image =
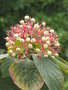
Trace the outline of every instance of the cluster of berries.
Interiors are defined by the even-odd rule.
[[[6,45],[8,50],[8,54],[11,56],[15,57],[19,59],[20,58],[27,57],[31,55],[36,53],[39,54],[43,53],[44,55],[44,57],[52,56],[54,59],[57,55],[58,56],[59,51],[60,49],[60,45],[58,41],[58,37],[54,30],[49,28],[48,26],[46,29],[46,22],[42,22],[42,24],[38,23],[35,23],[35,19],[30,17],[28,15],[24,17],[24,20],[22,20],[21,19],[20,24],[18,24],[13,27],[12,25],[11,29],[12,30],[8,32],[6,39]]]

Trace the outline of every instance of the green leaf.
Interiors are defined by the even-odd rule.
[[[63,76],[57,65],[50,59],[49,58],[45,58],[41,57],[42,58],[38,57],[35,53],[35,55],[33,55],[33,59],[35,64],[41,75],[46,85],[48,86],[49,90],[63,90],[64,86],[64,82],[63,84],[64,81]]]
[[[65,88],[65,90],[68,90],[68,81],[66,81],[64,86]]]
[[[68,66],[68,62],[62,58],[60,57],[56,57],[57,59],[63,63],[67,64]]]
[[[61,58],[59,57],[55,58],[54,60],[56,63],[64,73],[68,75],[68,62],[67,62]]]
[[[38,90],[43,86],[44,82],[41,77],[40,74],[35,66],[34,62],[28,59],[25,59],[19,62],[13,62],[13,65],[12,63],[9,70],[10,74],[10,75],[12,78],[14,82],[17,86],[23,90]]]
[[[9,76],[9,68],[13,61],[13,59],[9,57],[6,58],[2,61],[1,66],[2,77],[4,78],[8,76]]]
[[[0,60],[4,58],[8,57],[8,54],[4,54],[0,55]]]

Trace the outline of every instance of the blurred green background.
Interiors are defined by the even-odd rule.
[[[14,24],[19,23],[20,20],[23,19],[24,16],[27,15],[31,16],[32,17],[36,18],[37,22],[39,20],[40,22],[45,21],[46,21],[47,25],[48,26],[52,28],[56,31],[59,36],[59,40],[61,44],[61,49],[60,56],[65,59],[68,60],[68,0],[0,0],[0,53],[5,53],[6,51],[5,43],[5,39],[4,39],[6,36],[7,31],[10,30],[10,26],[12,25],[16,25]],[[65,83],[65,90],[68,90],[68,81],[67,81]],[[9,89],[1,89],[1,85],[0,87],[0,90],[7,90]],[[13,89],[14,88],[10,89],[9,90],[15,90],[15,88]],[[5,85],[5,81],[2,81],[4,83]],[[67,76],[66,78],[65,76],[66,80],[67,80]],[[0,83],[1,83],[1,79],[0,79]],[[8,80],[7,83],[9,83]],[[1,74],[0,77],[1,78]]]

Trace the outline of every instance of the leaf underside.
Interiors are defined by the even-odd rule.
[[[43,86],[44,82],[41,77],[40,74],[35,66],[34,62],[30,60],[25,59],[25,60],[20,61],[19,63],[13,62],[14,63],[10,66],[9,73],[10,71],[10,76],[11,76],[14,82],[17,86],[23,90],[38,90]]]
[[[0,60],[4,58],[8,57],[8,54],[4,54],[0,55]]]
[[[49,90],[63,90],[64,88],[64,81],[63,76],[57,65],[51,60],[47,58],[46,59],[42,57],[40,58],[35,54],[34,56],[33,54],[33,59],[35,64],[41,75],[46,85],[48,86]]]

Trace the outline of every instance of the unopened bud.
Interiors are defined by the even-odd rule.
[[[60,43],[57,41],[55,44],[55,46],[60,46]]]
[[[28,20],[29,18],[28,14],[27,16],[26,14],[25,19]]]
[[[17,38],[18,36],[18,34],[14,34],[14,37]]]
[[[24,27],[21,25],[20,25],[19,24],[20,28]]]
[[[50,45],[50,41],[46,41],[46,44],[49,45]]]
[[[35,38],[32,38],[31,41],[33,43],[36,41]]]
[[[46,44],[44,44],[44,48],[47,48],[49,46]]]
[[[38,48],[36,48],[36,52],[39,53],[40,51],[40,49]]]
[[[27,29],[30,29],[30,25],[26,26],[29,28]]]
[[[48,31],[44,31],[44,35],[49,35],[49,32]]]
[[[11,43],[11,44],[15,44],[12,40]]]
[[[20,24],[23,24],[24,22],[24,20],[22,20],[21,19]]]
[[[15,56],[15,53],[12,53],[12,56]]]
[[[16,51],[20,51],[20,48],[16,48]]]
[[[27,40],[25,41],[30,42],[30,38],[29,37],[25,39]]]
[[[24,39],[20,39],[20,42],[24,42]]]
[[[28,48],[32,48],[33,47],[32,44],[28,44]]]
[[[14,52],[11,50],[8,51],[10,55],[11,54]]]
[[[8,43],[7,41],[6,46],[9,46],[9,42]]]
[[[37,29],[39,28],[38,22],[37,24],[34,24],[34,28]]]
[[[47,49],[47,54],[50,55],[52,54],[52,52],[48,50]]]
[[[9,39],[9,37],[6,37],[7,42]]]
[[[51,28],[50,33],[54,33],[54,30],[52,29]]]
[[[46,37],[44,35],[42,38],[42,41],[46,41]]]
[[[49,56],[46,54],[44,54],[44,58],[47,57]]]
[[[52,56],[50,57],[54,58],[56,57]]]
[[[46,37],[46,40],[50,40],[50,38],[48,37]]]
[[[44,22],[42,22],[42,25],[45,26],[47,24]]]
[[[32,20],[30,21],[35,22],[35,19],[33,18],[30,19]]]
[[[55,53],[55,56],[59,56],[59,54],[57,53]]]

